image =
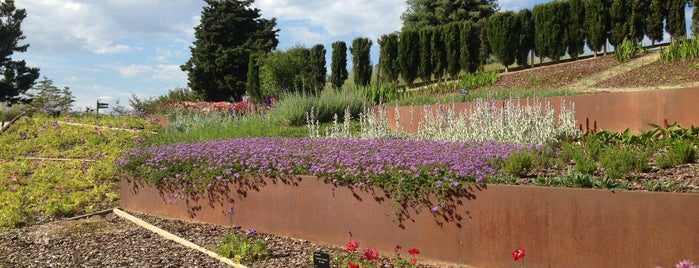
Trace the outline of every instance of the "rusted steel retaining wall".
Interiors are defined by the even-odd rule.
[[[171,218],[224,225],[234,224],[268,233],[309,240],[318,243],[345,246],[348,241],[347,232],[351,230],[362,249],[368,247],[376,248],[384,255],[392,255],[395,245],[401,245],[405,248],[419,247],[422,258],[482,267],[506,267],[517,266],[510,254],[518,245],[527,249],[525,260],[528,267],[654,267],[658,266],[671,267],[680,260],[687,259],[699,260],[699,212],[699,194],[687,194],[639,192],[501,185],[466,185],[458,195],[444,202],[438,211],[430,212],[429,204],[417,209],[411,206],[400,207],[381,191],[374,189],[369,191],[334,186],[309,175],[285,180],[262,178],[251,179],[220,187],[199,196],[188,196],[125,179],[121,180],[121,205],[123,209]],[[234,215],[226,215],[230,208]]]
[[[591,131],[603,129],[614,131],[623,131],[628,128],[635,133],[650,129],[649,122],[660,126],[667,119],[669,123],[677,122],[684,127],[699,126],[699,109],[697,105],[699,101],[699,88],[686,88],[682,89],[673,89],[642,91],[593,93],[589,94],[572,96],[543,98],[538,100],[544,102],[549,101],[557,113],[561,106],[561,100],[565,100],[566,104],[575,103],[577,125],[584,131]],[[400,116],[400,123],[404,131],[410,133],[416,133],[423,113],[423,109],[436,109],[440,106],[434,105],[427,106],[405,106],[399,108]],[[471,108],[472,103],[458,103],[441,106],[447,108],[453,106],[457,113]],[[387,108],[388,121],[391,128],[395,130],[395,109]]]

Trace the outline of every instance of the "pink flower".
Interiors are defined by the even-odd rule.
[[[402,248],[400,245],[396,245],[394,251],[397,252],[403,249]]]
[[[419,254],[420,254],[420,253],[419,249],[415,248],[412,248],[407,252],[412,255]]]
[[[695,268],[693,261],[687,260],[682,260],[674,267],[679,268]]]
[[[18,189],[14,186],[10,186],[9,189],[9,191],[13,192],[17,190]]]
[[[350,241],[347,246],[347,251],[355,251],[359,246],[359,242],[357,241]]]
[[[377,260],[379,259],[379,255],[378,251],[374,250],[370,248],[366,248],[364,251],[364,255],[366,259],[370,261],[373,260]]]
[[[512,256],[515,261],[516,261],[525,257],[525,251],[527,251],[523,248],[518,246],[516,250],[512,252]]]
[[[410,260],[411,264],[416,265],[418,260],[416,259],[418,258],[414,258]]]

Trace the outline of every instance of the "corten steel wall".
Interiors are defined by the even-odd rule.
[[[420,249],[422,258],[482,267],[516,267],[510,254],[518,245],[526,248],[526,265],[530,267],[670,267],[682,259],[699,259],[699,212],[699,194],[660,193],[560,188],[502,185],[466,185],[458,196],[446,201],[437,213],[432,213],[427,205],[418,210],[411,208],[400,208],[380,190],[366,191],[344,187],[336,187],[309,176],[287,180],[258,178],[242,183],[230,184],[198,197],[170,195],[171,192],[125,179],[121,180],[121,207],[126,210],[173,218],[224,225],[234,224],[264,232],[344,247],[348,241],[347,231],[352,231],[361,248],[369,247],[376,248],[384,255],[393,255],[393,248],[397,244],[407,248],[416,247]],[[235,213],[230,216],[225,214],[231,207]],[[398,220],[397,213],[403,215],[403,220]]]
[[[665,119],[670,123],[677,122],[684,127],[699,126],[699,88],[685,88],[683,89],[672,89],[643,91],[594,93],[582,95],[544,98],[538,100],[544,102],[549,101],[557,114],[560,109],[561,99],[565,100],[568,107],[571,102],[575,104],[576,118],[577,124],[585,131],[593,131],[596,125],[597,130],[603,129],[614,131],[625,131],[628,127],[634,134],[652,128],[647,124],[651,123],[662,126]],[[440,106],[432,105],[430,106],[408,106],[400,107],[400,123],[404,131],[410,133],[416,133],[419,123],[422,118],[422,108],[436,109]],[[387,111],[389,126],[395,130],[395,109],[390,106]],[[458,113],[471,108],[471,103],[457,103],[453,106]],[[451,107],[451,104],[441,106],[446,108]],[[500,106],[503,102],[498,102]]]

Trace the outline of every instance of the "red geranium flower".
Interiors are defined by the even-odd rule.
[[[359,265],[357,264],[353,264],[355,263],[348,262],[348,268],[359,268]]]
[[[523,248],[518,246],[516,250],[512,252],[512,256],[515,261],[516,261],[525,257],[525,252],[527,251]]]
[[[413,248],[409,250],[408,253],[412,255],[419,254],[420,254],[420,253],[419,249],[415,248]]]
[[[359,242],[357,241],[350,241],[347,246],[347,251],[354,251],[358,248],[359,244]]]
[[[379,259],[379,255],[378,251],[374,250],[370,248],[366,248],[364,251],[364,256],[365,256],[367,260],[371,261],[372,260],[377,260]]]

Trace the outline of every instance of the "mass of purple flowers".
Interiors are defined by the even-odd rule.
[[[396,187],[401,184],[411,185],[418,184],[429,188],[456,187],[465,182],[479,182],[485,178],[503,172],[492,165],[499,159],[505,159],[512,151],[522,149],[522,145],[502,144],[491,142],[457,142],[399,139],[378,139],[372,140],[295,138],[248,138],[191,143],[182,143],[141,147],[126,153],[116,162],[124,175],[158,184],[179,184],[189,187],[206,188],[216,184],[243,178],[247,175],[283,176],[304,175],[313,175],[338,185],[352,185],[359,187],[371,185]]]

